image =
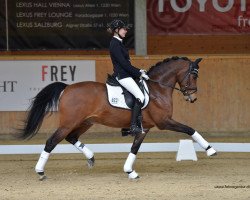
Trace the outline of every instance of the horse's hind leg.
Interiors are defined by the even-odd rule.
[[[87,122],[85,122],[81,127],[71,132],[65,139],[67,141],[76,147],[79,151],[83,153],[87,159],[87,163],[89,168],[92,168],[94,165],[94,154],[91,150],[87,148],[85,144],[81,143],[78,139],[80,136],[82,134],[88,130],[92,125],[91,123]]]
[[[40,176],[40,180],[44,180],[46,177],[44,173],[44,169],[49,157],[51,152],[56,146],[59,143],[65,138],[69,131],[67,128],[58,128],[55,132],[46,142],[46,144],[44,149],[41,154],[39,159],[36,165],[35,170],[38,174]]]

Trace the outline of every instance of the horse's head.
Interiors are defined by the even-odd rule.
[[[190,102],[193,103],[197,100],[196,94],[197,90],[197,82],[199,66],[198,63],[203,59],[199,58],[189,64],[188,69],[184,69],[178,74],[177,79],[178,79],[177,82],[179,83],[180,87],[180,91],[183,93],[184,97],[185,100]]]
[[[198,76],[199,62],[203,59],[199,58],[193,62],[188,59],[189,58],[183,57],[179,58],[181,57],[174,56],[176,57],[168,58],[166,59],[161,62],[159,62],[155,65],[150,68],[148,72],[149,78],[150,76],[150,81],[156,83],[160,86],[160,90],[163,91],[162,88],[168,88],[175,89],[181,91],[184,96],[184,99],[192,103],[196,101],[197,97],[196,96],[197,88],[197,84],[196,86]],[[176,82],[178,82],[180,89],[175,87]]]

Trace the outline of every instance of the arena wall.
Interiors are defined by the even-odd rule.
[[[202,54],[250,54],[250,39],[249,35],[168,35],[162,36],[152,35],[148,35],[147,39],[148,47],[148,54]]]
[[[250,73],[250,55],[190,55],[189,58],[193,60],[199,57],[204,58],[200,65],[200,69],[198,83],[198,101],[193,104],[188,103],[183,100],[182,95],[176,91],[174,93],[174,113],[173,118],[180,122],[188,125],[200,131],[211,133],[235,132],[235,134],[250,131],[249,118],[250,120],[250,81],[249,77]],[[24,55],[26,56],[1,56],[0,60],[86,60],[96,60],[96,80],[99,82],[105,82],[107,72],[112,74],[112,66],[109,56],[33,56]],[[0,135],[8,135],[15,134],[21,126],[23,120],[26,114],[25,112],[0,112]],[[136,66],[147,69],[151,66],[167,57],[171,55],[150,55],[146,57],[131,56],[132,63]],[[56,113],[45,120],[40,132],[49,134],[56,129],[58,120]],[[112,129],[98,125],[91,128],[91,132],[108,132]]]

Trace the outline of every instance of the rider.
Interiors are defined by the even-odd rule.
[[[114,75],[119,83],[131,93],[136,99],[135,103],[133,107],[132,112],[130,132],[132,135],[144,132],[141,128],[137,126],[137,121],[138,117],[141,112],[141,110],[144,100],[144,96],[142,92],[139,88],[134,79],[142,77],[147,80],[149,79],[148,75],[146,74],[146,70],[139,69],[131,65],[129,53],[128,51],[122,42],[126,35],[128,27],[124,22],[118,19],[114,19],[108,26],[108,32],[112,33],[113,36],[111,40],[109,49],[110,51],[110,55],[113,65]]]

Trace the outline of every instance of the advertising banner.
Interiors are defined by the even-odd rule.
[[[77,82],[86,81],[95,81],[95,61],[77,61],[73,60],[61,61],[48,61],[0,61],[0,111],[26,111],[31,99],[36,96],[39,91],[43,88],[49,84],[53,82],[63,82],[67,84],[72,84]]]
[[[147,4],[148,34],[153,35],[182,34],[203,34],[216,35],[235,34],[250,34],[250,1],[244,0],[174,0],[147,0]]]
[[[37,0],[33,1],[29,0],[8,0],[8,12],[9,34],[9,48],[12,50],[32,50],[36,49],[41,50],[55,50],[59,49],[68,50],[79,50],[84,49],[91,50],[108,48],[111,35],[106,31],[107,23],[108,23],[117,18],[121,19],[130,25],[131,29],[128,33],[125,43],[131,49],[134,45],[134,30],[133,26],[134,22],[134,0],[119,1],[115,0],[101,1],[103,0],[76,0],[72,1],[64,0]]]

